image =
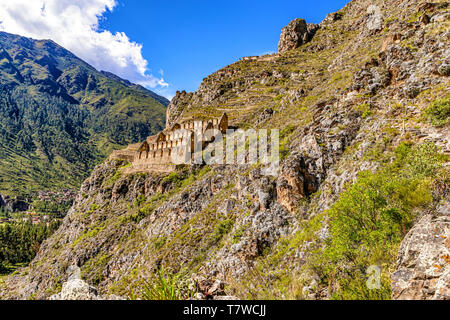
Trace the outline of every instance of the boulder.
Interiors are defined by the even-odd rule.
[[[284,163],[279,176],[277,180],[277,184],[276,188],[277,192],[277,202],[290,212],[293,213],[298,206],[299,202],[301,199],[309,196],[318,190],[320,182],[323,178],[322,171],[317,167],[320,167],[320,162],[315,159],[308,158],[301,154],[293,154]]]
[[[326,26],[336,21],[342,20],[343,14],[342,12],[335,12],[333,13],[329,13],[325,18],[320,24],[321,28],[322,26]]]
[[[446,76],[450,76],[450,64],[448,63],[444,63],[438,67],[438,71],[439,75]]]
[[[76,300],[84,301],[93,300],[123,300],[123,298],[114,295],[105,297],[99,296],[96,289],[81,279],[81,271],[79,267],[75,266],[71,266],[67,269],[68,279],[63,285],[60,293],[51,296],[48,300],[67,300],[71,301]]]
[[[175,124],[177,120],[180,116],[182,113],[184,109],[189,103],[193,96],[193,93],[187,93],[187,92],[183,90],[184,91],[177,91],[175,96],[171,101],[167,108],[166,115],[166,127],[168,128]]]
[[[198,288],[200,292],[205,298],[206,299],[211,298],[217,296],[224,296],[226,295],[225,290],[225,283],[218,279],[214,280],[210,279],[207,279],[203,277],[200,277],[197,281]]]
[[[259,210],[268,210],[270,207],[274,199],[274,186],[273,184],[268,177],[263,177],[261,178],[260,178],[256,186],[255,190],[258,198],[259,206]]]
[[[367,63],[365,67],[363,68],[354,75],[354,82],[352,88],[352,90],[365,92],[367,94],[375,94],[379,90],[389,85],[391,81],[391,75],[387,69],[383,65],[379,65],[376,60],[373,62]]]
[[[61,292],[57,294],[50,297],[50,300],[98,300],[97,292],[95,288],[90,286],[84,281],[80,279],[72,279],[67,282],[63,284]]]
[[[291,21],[287,26],[282,29],[282,31],[278,47],[278,52],[280,53],[288,51],[295,49],[308,42],[312,39],[319,27],[318,25],[309,23],[309,24],[303,19],[296,19]]]
[[[302,169],[301,160],[295,161],[297,159],[288,159],[284,165],[282,169],[281,174],[278,179],[277,184],[277,202],[286,208],[289,212],[293,213],[301,198],[305,197],[305,184],[304,177],[302,173]]]
[[[382,15],[381,11],[379,7],[375,5],[372,5],[368,7],[367,12],[368,16],[367,21],[367,27],[369,31],[378,31],[382,29],[383,18]]]
[[[391,276],[393,299],[398,300],[450,300],[450,204],[448,200],[442,203],[437,209],[435,214],[427,214],[422,217],[416,225],[412,228],[403,241],[400,247],[396,270]]]

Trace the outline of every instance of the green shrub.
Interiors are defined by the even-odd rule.
[[[365,119],[369,117],[373,114],[371,108],[371,107],[368,103],[365,103],[358,105],[356,108],[357,111],[361,112],[361,116],[364,120]]]
[[[279,135],[280,139],[279,154],[280,152],[280,160],[284,160],[285,159],[289,156],[290,152],[289,144],[291,141],[291,136],[295,131],[296,127],[292,125],[287,125],[281,130]]]
[[[105,185],[108,186],[112,186],[120,179],[122,174],[120,170],[120,169],[116,171],[115,174],[107,179],[106,178]]]
[[[102,225],[96,224],[91,226],[84,232],[72,243],[72,247],[74,247],[78,245],[79,243],[89,239],[95,238],[97,235],[105,229],[105,224],[103,223]]]
[[[157,238],[154,242],[154,249],[157,250],[161,249],[166,243],[167,239],[165,236],[161,236],[163,237]]]
[[[178,173],[177,172],[173,172],[171,173],[163,179],[163,182],[168,183],[172,183],[176,184],[180,182],[180,177]]]
[[[125,164],[118,168],[121,169],[130,168],[132,165],[130,162],[126,162]]]
[[[140,298],[144,300],[183,300],[191,298],[194,293],[192,290],[187,289],[184,283],[182,274],[174,274],[171,269],[165,270],[164,268],[160,268],[154,276],[148,280],[143,282],[143,284],[136,294],[132,289],[130,296],[131,301]]]
[[[433,199],[430,186],[442,159],[438,154],[435,146],[429,143],[413,147],[403,142],[395,151],[396,158],[394,162],[374,173],[370,172],[362,172],[355,183],[341,195],[337,202],[328,210],[330,237],[327,241],[327,246],[324,252],[318,252],[313,263],[313,267],[330,287],[338,288],[332,292],[334,299],[390,299],[391,295],[390,282],[390,273],[396,257],[400,243],[412,225],[417,209],[426,207],[432,203]],[[371,266],[377,266],[381,268],[381,288],[376,290],[369,290],[366,284],[367,278],[366,270]]]
[[[426,116],[431,122],[434,126],[441,127],[446,125],[449,123],[450,113],[450,94],[448,96],[442,99],[434,101],[425,111]]]
[[[236,244],[240,242],[245,234],[245,231],[247,227],[248,229],[248,224],[247,224],[239,227],[233,235],[232,240],[232,244]]]
[[[142,194],[140,195],[139,195],[136,199],[133,204],[133,207],[138,207],[142,206],[145,202],[146,200],[146,196]]]
[[[222,221],[216,225],[215,230],[212,236],[212,242],[216,244],[217,243],[222,239],[224,235],[228,234],[231,230],[233,228],[234,222],[233,220],[228,219],[223,221]]]
[[[412,152],[408,152],[405,158],[404,158],[407,164],[407,168],[412,176],[432,176],[432,175],[440,165],[443,159],[438,154],[438,148],[432,143],[424,143],[414,148]]]
[[[103,272],[108,264],[112,256],[105,254],[100,254],[95,257],[87,261],[84,265],[82,269],[82,279],[88,279],[97,287],[104,279]]]

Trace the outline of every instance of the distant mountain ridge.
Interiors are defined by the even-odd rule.
[[[153,98],[162,104],[166,106],[170,103],[170,100],[153,92],[153,91],[149,90],[142,86],[138,84],[135,84],[114,74],[110,72],[105,71],[101,70],[103,71],[100,71],[103,75],[113,80],[120,82],[128,87],[143,91],[147,93]]]
[[[91,169],[108,155],[112,149],[139,141],[163,128],[165,121],[166,106],[170,103],[167,99],[141,86],[132,83],[106,71],[99,71],[69,51],[50,40],[36,40],[0,31],[0,193],[13,195],[30,193],[38,190],[65,187],[78,188],[81,181],[89,175]]]

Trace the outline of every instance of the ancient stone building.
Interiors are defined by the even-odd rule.
[[[258,60],[259,56],[248,56],[240,58],[240,61],[254,61]]]
[[[228,117],[225,113],[219,118],[204,120],[187,119],[176,123],[155,135],[147,138],[144,142],[128,146],[126,149],[114,151],[109,159],[117,159],[130,161],[131,165],[126,171],[131,172],[144,172],[148,171],[165,172],[172,172],[177,164],[187,164],[191,163],[193,155],[195,141],[202,141],[202,150],[210,142],[205,135],[206,130],[217,130],[224,134],[228,128]]]

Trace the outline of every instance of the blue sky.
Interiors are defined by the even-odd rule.
[[[319,1],[285,0],[275,1],[271,0],[185,1],[169,1],[117,0],[118,4],[112,12],[108,11],[100,22],[100,28],[114,32],[124,32],[133,41],[143,45],[142,55],[149,63],[150,72],[158,77],[162,69],[164,80],[170,85],[166,87],[154,87],[154,91],[169,97],[173,96],[177,90],[196,91],[203,78],[223,67],[234,62],[243,56],[254,55],[276,52],[281,29],[295,18],[304,18],[308,22],[319,23],[328,13],[336,11],[344,6],[349,0],[327,0]]]
[[[98,69],[108,71],[131,81],[145,86],[162,95],[171,98],[177,90],[195,91],[204,77],[233,62],[244,56],[257,55],[276,52],[281,29],[295,18],[305,18],[308,22],[319,23],[328,13],[337,11],[350,0],[258,0],[229,0],[225,1],[187,0],[63,0],[0,0],[0,30],[36,39],[50,39],[69,50]]]

